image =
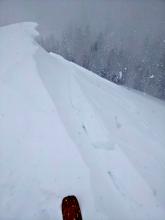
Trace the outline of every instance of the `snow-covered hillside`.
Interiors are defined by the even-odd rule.
[[[165,214],[165,103],[161,101],[137,92],[118,86],[100,78],[94,74],[72,63],[68,62],[58,55],[46,53],[34,40],[37,35],[36,24],[30,23],[22,23],[0,28],[0,220],[62,220],[60,207],[62,198],[67,195],[74,194],[79,198],[84,220],[164,220]]]

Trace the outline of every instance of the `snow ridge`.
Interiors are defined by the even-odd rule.
[[[163,133],[165,129],[165,103],[158,100],[113,84],[78,66],[65,60],[60,56],[53,54],[49,54],[36,43],[35,38],[38,34],[36,30],[37,24],[33,23],[21,23],[0,28],[0,96],[0,219],[22,219],[26,220],[33,219],[46,219],[50,220],[61,219],[60,204],[63,197],[69,194],[76,194],[79,199],[84,219],[108,220],[113,218],[113,220],[163,220],[165,215],[165,192],[164,188],[165,172],[165,138]]]

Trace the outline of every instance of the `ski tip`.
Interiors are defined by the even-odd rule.
[[[75,195],[69,195],[71,196],[64,197],[62,201],[62,210],[63,220],[82,220],[82,216],[81,211],[78,200]]]

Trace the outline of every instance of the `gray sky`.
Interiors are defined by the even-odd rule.
[[[112,36],[112,44],[116,43],[119,44],[121,38],[126,47],[133,46],[136,44],[137,49],[146,36],[153,38],[157,38],[158,35],[163,35],[165,40],[165,0],[0,0],[0,25],[4,25],[22,21],[34,21],[39,23],[39,29],[42,34],[46,35],[53,33],[58,38],[60,38],[61,34],[69,25],[74,26],[79,26],[88,24],[91,26],[94,33],[106,29],[108,33]]]

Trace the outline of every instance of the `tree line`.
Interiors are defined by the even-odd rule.
[[[105,31],[98,34],[97,35],[93,34],[89,26],[83,27],[70,27],[65,30],[62,35],[61,40],[56,40],[53,34],[45,38],[41,36],[37,41],[49,52],[53,52],[61,55],[68,60],[73,62],[115,83],[139,90],[162,99],[165,99],[165,39],[161,36],[155,39],[151,39],[149,36],[145,38],[142,44],[142,48],[139,54],[129,49],[123,44],[115,45],[111,44],[111,38],[108,32]]]

